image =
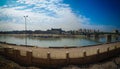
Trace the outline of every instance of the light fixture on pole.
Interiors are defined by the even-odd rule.
[[[25,17],[24,15],[25,21],[25,44],[27,47],[27,16],[28,18],[27,14]]]

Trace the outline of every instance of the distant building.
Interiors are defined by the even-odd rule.
[[[117,30],[115,30],[112,32],[118,34],[120,32]]]
[[[62,31],[64,31],[60,28],[57,29],[53,28],[50,30],[49,31],[53,34],[62,34]]]

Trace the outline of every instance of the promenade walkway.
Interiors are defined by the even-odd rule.
[[[103,44],[95,46],[80,47],[76,48],[48,48],[34,47],[28,47],[17,45],[2,44],[1,42],[0,46],[3,47],[7,48],[11,48],[15,49],[20,50],[20,54],[23,56],[26,56],[26,51],[31,51],[33,56],[33,57],[40,58],[47,58],[47,56],[48,52],[51,56],[51,59],[66,59],[66,53],[69,53],[69,58],[77,58],[84,57],[83,53],[86,52],[86,56],[89,56],[97,54],[98,49],[99,51],[99,53],[107,52],[108,49],[111,50],[118,48],[120,48],[120,42],[115,42],[117,43]]]

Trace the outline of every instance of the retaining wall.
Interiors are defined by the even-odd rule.
[[[108,47],[106,52],[104,52],[100,53],[100,49],[97,49],[97,54],[92,55],[88,56],[86,55],[87,53],[85,50],[83,53],[83,57],[74,58],[70,58],[69,52],[66,52],[66,59],[52,59],[51,57],[51,53],[47,53],[46,56],[47,54],[47,58],[38,58],[34,57],[32,51],[26,51],[26,55],[21,55],[21,54],[20,50],[15,49],[11,48],[2,48],[1,46],[0,51],[0,55],[2,55],[8,58],[9,59],[10,59],[22,65],[29,66],[45,67],[58,67],[68,65],[73,64],[77,65],[75,64],[86,64],[100,62],[98,61],[104,60],[111,57],[116,56],[119,54],[120,54],[120,47],[116,47],[115,45],[115,48],[111,50],[110,50]]]

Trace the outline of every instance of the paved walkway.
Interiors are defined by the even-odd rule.
[[[49,52],[51,54],[51,58],[54,59],[65,59],[66,57],[66,53],[68,52],[70,56],[70,58],[76,58],[83,57],[83,52],[86,51],[87,55],[88,56],[93,55],[97,53],[97,49],[100,49],[100,53],[105,52],[106,52],[108,47],[109,47],[109,50],[115,49],[115,45],[118,49],[118,46],[120,49],[120,42],[118,42],[116,43],[105,44],[94,46],[81,47],[77,48],[66,48],[68,49],[62,48],[46,48],[36,47],[38,48],[34,47],[29,47],[17,46],[5,44],[0,44],[1,47],[7,47],[16,49],[20,50],[20,54],[23,56],[26,56],[26,51],[32,51],[33,52],[33,56],[35,57],[42,58],[47,58],[47,53]]]

